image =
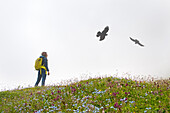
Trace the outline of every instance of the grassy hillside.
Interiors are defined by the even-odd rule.
[[[6,91],[0,92],[0,113],[13,112],[20,113],[31,112],[39,113],[42,112],[82,112],[80,113],[89,112],[134,112],[139,113],[146,112],[150,113],[151,112],[162,112],[166,113],[170,112],[170,80],[162,80],[150,82],[140,81],[135,81],[128,79],[122,79],[110,77],[105,78],[98,78],[80,81],[80,82],[64,86],[50,86],[31,88],[24,89],[18,90]]]

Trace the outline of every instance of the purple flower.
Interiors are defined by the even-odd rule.
[[[53,94],[55,93],[51,92],[52,95],[55,95]]]
[[[72,90],[72,94],[73,93],[77,90],[74,88],[70,90]]]
[[[126,95],[129,93],[125,92]]]
[[[126,85],[127,86],[128,86],[127,82]]]
[[[62,98],[58,95],[54,100],[55,101],[60,99]]]
[[[119,106],[117,102],[114,104],[114,108],[118,108]]]
[[[61,93],[61,91],[59,90],[56,92]]]
[[[116,93],[112,93],[113,96],[116,96]]]
[[[78,87],[81,87],[81,84],[78,84]]]

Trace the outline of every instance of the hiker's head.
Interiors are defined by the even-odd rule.
[[[47,52],[42,52],[41,56],[42,54],[42,56],[47,57],[47,55],[48,57]]]

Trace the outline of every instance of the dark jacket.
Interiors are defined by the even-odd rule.
[[[48,61],[46,57],[42,56],[39,57],[44,59],[42,61],[42,65],[44,65],[49,73],[48,62]]]

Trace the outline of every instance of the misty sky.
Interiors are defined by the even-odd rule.
[[[1,0],[0,3],[0,79],[0,85],[4,84],[9,87],[16,85],[29,85],[34,86],[37,78],[37,71],[34,70],[34,65],[36,58],[38,58],[43,51],[47,51],[48,55],[49,67],[51,74],[46,80],[46,84],[55,83],[55,82],[73,77],[78,77],[84,74],[90,73],[95,75],[100,74],[114,74],[116,70],[120,73],[127,72],[136,75],[149,75],[163,77],[170,77],[170,0],[14,0]],[[105,26],[109,26],[110,29],[105,40],[100,42],[96,35],[97,32],[103,30]],[[146,47],[141,47],[130,41],[129,37],[131,37],[139,40]]]

